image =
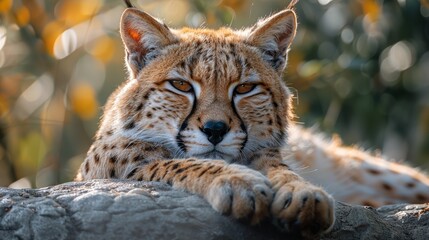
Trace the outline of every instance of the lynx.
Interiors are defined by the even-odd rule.
[[[120,32],[124,44],[129,78],[109,98],[97,133],[77,176],[77,180],[104,178],[130,179],[141,181],[161,181],[183,190],[202,196],[220,213],[254,224],[270,219],[282,229],[309,237],[328,231],[335,221],[334,198],[320,186],[327,188],[337,200],[376,206],[389,203],[408,202],[423,202],[429,200],[429,178],[412,168],[394,163],[353,148],[344,147],[335,141],[329,141],[320,136],[293,123],[291,95],[281,76],[285,68],[289,49],[296,32],[297,20],[292,4],[288,8],[258,22],[253,27],[237,31],[227,28],[217,30],[184,28],[179,30],[171,29],[148,14],[133,8],[126,9],[121,17]],[[297,173],[304,170],[302,176]]]

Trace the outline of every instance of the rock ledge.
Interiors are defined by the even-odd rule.
[[[112,180],[94,180],[86,182],[73,182],[45,188],[20,190],[0,188],[0,239],[111,239],[285,239],[290,237],[278,231],[268,223],[255,227],[251,227],[219,214],[212,209],[205,200],[197,196],[173,189],[169,186],[161,183]],[[333,231],[321,238],[325,239],[429,239],[429,204],[411,205],[391,205],[376,209],[339,203],[336,208],[337,218]]]

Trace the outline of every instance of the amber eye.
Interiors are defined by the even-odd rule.
[[[235,92],[238,94],[244,94],[248,93],[253,90],[256,86],[256,84],[240,84],[235,88]]]
[[[192,85],[189,83],[185,81],[181,80],[170,80],[169,83],[175,88],[180,91],[185,92],[190,92],[192,89]]]

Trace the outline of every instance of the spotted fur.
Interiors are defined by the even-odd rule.
[[[295,126],[291,122],[291,94],[282,80],[282,73],[287,61],[287,53],[296,31],[296,17],[294,11],[289,8],[259,22],[253,28],[237,31],[226,28],[217,30],[184,28],[179,30],[170,29],[149,15],[136,9],[129,8],[123,13],[121,21],[121,34],[125,47],[129,79],[113,93],[109,99],[94,142],[80,168],[77,179],[114,178],[166,182],[177,188],[201,195],[219,212],[256,224],[269,217],[280,227],[288,231],[296,231],[304,236],[310,237],[329,230],[335,219],[333,198],[321,188],[306,181],[290,168],[298,163],[316,168],[320,165],[336,165],[342,174],[352,173],[355,168],[342,168],[345,163],[341,151],[347,151],[340,147],[318,144],[320,139]],[[368,160],[368,174],[374,176],[387,171],[383,165],[378,168]],[[415,187],[428,179],[423,177],[407,183]],[[380,187],[393,192],[394,185],[388,182]],[[368,154],[354,150],[357,157],[370,158]],[[427,200],[427,192],[419,192],[421,200]],[[247,91],[237,91],[241,86]]]

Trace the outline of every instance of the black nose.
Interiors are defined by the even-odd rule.
[[[209,121],[204,124],[203,128],[201,128],[201,131],[206,134],[209,141],[214,145],[215,145],[222,141],[224,136],[229,130],[229,129],[226,123],[221,121]]]

